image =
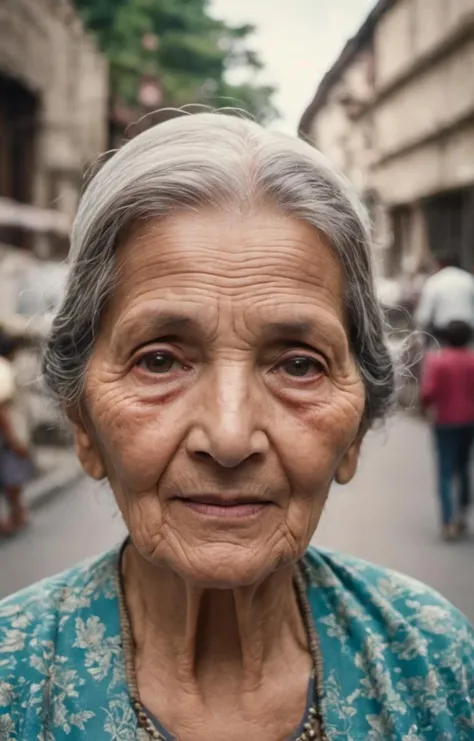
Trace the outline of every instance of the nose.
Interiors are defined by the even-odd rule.
[[[260,405],[255,394],[252,394],[252,381],[241,367],[227,367],[214,374],[203,404],[187,438],[187,451],[195,458],[212,460],[224,469],[237,467],[249,459],[264,456],[270,446],[266,432],[262,428],[262,417]]]

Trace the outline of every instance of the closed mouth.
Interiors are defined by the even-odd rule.
[[[207,494],[201,494],[203,495],[181,496],[175,497],[175,499],[185,502],[205,504],[209,505],[225,507],[243,506],[244,505],[270,504],[270,501],[261,498],[249,496],[227,496]]]
[[[203,494],[203,495],[188,497],[175,497],[175,500],[181,503],[200,515],[224,518],[234,518],[239,519],[254,516],[263,511],[269,505],[273,503],[268,500],[264,500],[253,497],[227,497]]]

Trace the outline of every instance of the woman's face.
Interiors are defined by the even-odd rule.
[[[322,237],[306,224],[269,210],[247,216],[208,212],[172,216],[164,222],[137,227],[118,250],[119,281],[103,321],[88,370],[81,425],[76,426],[77,448],[85,470],[95,478],[108,477],[136,548],[149,561],[158,566],[167,565],[189,581],[199,585],[229,588],[257,582],[279,566],[295,561],[303,554],[317,526],[332,481],[348,482],[356,470],[365,392],[348,344],[343,306],[343,281],[340,266]]]

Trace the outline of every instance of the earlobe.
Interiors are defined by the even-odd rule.
[[[349,483],[354,477],[357,471],[361,445],[362,445],[363,438],[362,434],[358,437],[344,455],[337,469],[335,479],[338,484],[345,485]]]
[[[77,456],[86,474],[95,480],[100,481],[106,477],[105,467],[100,452],[88,428],[81,410],[76,410],[74,414],[68,413],[72,426],[75,448]]]

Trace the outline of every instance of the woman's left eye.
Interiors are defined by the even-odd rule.
[[[151,352],[141,357],[137,364],[137,366],[152,374],[161,375],[169,373],[174,370],[176,366],[180,366],[179,362],[174,356],[169,353],[154,351],[156,352]]]
[[[283,360],[278,366],[288,375],[297,378],[304,378],[317,376],[321,374],[324,370],[322,363],[311,357],[305,356],[296,356]]]

